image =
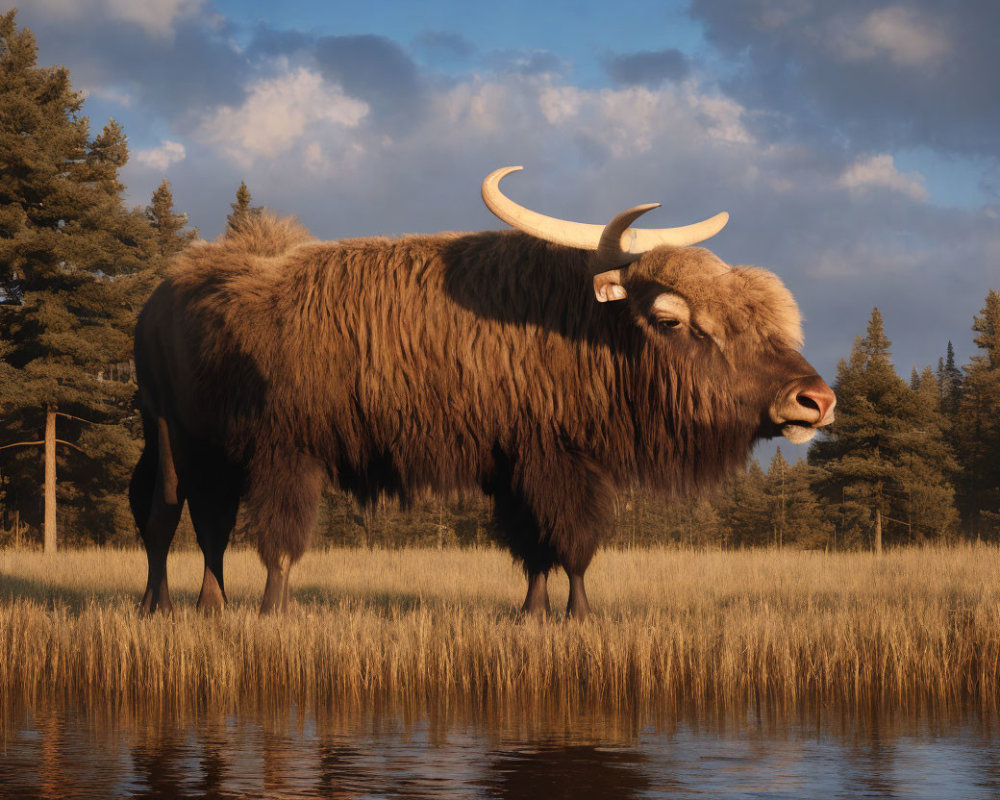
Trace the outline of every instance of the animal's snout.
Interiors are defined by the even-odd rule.
[[[802,407],[819,411],[819,420],[817,424],[824,425],[832,421],[832,413],[836,403],[836,397],[831,388],[820,377],[814,377],[805,388],[801,388],[795,396],[796,402]],[[829,415],[830,419],[826,420]]]
[[[825,381],[817,375],[794,379],[782,389],[770,410],[771,419],[778,425],[791,424],[798,424],[816,427],[827,425],[833,421],[833,411],[836,404],[835,394]]]

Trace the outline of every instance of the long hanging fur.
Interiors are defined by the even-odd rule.
[[[146,414],[171,417],[190,437],[209,442],[246,473],[245,497],[261,552],[301,554],[324,475],[366,502],[385,492],[405,500],[421,490],[449,491],[481,487],[494,496],[504,541],[531,572],[558,564],[583,571],[604,533],[617,487],[636,480],[669,492],[689,491],[712,483],[745,461],[766,420],[766,407],[788,376],[814,372],[799,354],[801,329],[795,301],[774,275],[761,269],[729,267],[706,250],[661,248],[648,254],[629,271],[627,302],[600,304],[594,300],[587,254],[514,232],[422,235],[318,242],[294,221],[264,214],[246,218],[235,232],[182,253],[144,311],[137,332],[137,361]],[[653,328],[648,314],[654,295],[667,289],[685,297],[709,336],[670,336]]]

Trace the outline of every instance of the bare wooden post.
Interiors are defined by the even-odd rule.
[[[875,512],[875,535],[874,546],[876,555],[882,555],[882,521],[880,508],[876,507]]]
[[[57,548],[56,522],[56,411],[52,406],[46,408],[46,420],[44,446],[44,539],[43,553],[48,554],[55,553]]]

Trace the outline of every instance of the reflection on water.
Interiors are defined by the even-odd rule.
[[[994,722],[977,717],[933,721],[901,720],[870,714],[863,718],[761,720],[751,715],[744,719],[631,720],[631,724],[591,717],[496,722],[457,715],[360,714],[348,719],[299,714],[185,718],[160,715],[121,717],[60,709],[26,712],[12,719],[0,737],[0,798],[238,798],[242,797],[411,798],[640,798],[661,797],[760,798],[994,798],[1000,796],[1000,744]]]

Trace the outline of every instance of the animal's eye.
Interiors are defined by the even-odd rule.
[[[678,327],[680,323],[679,319],[661,318],[656,321],[657,327],[662,330],[670,329]]]

